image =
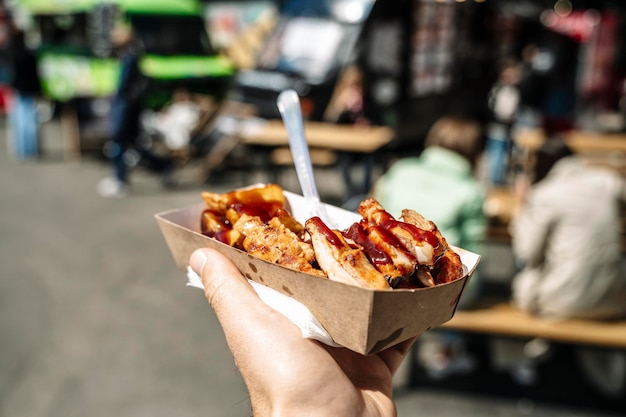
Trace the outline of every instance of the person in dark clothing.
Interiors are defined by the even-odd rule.
[[[111,154],[114,166],[115,176],[104,178],[98,185],[98,192],[104,197],[124,197],[127,193],[129,179],[128,171],[129,165],[141,162],[145,164],[148,169],[161,175],[163,185],[169,188],[173,185],[171,179],[172,163],[169,158],[159,156],[142,146],[138,141],[140,133],[140,117],[142,109],[142,101],[147,82],[140,70],[139,63],[142,52],[142,47],[136,36],[132,27],[126,26],[114,29],[112,36],[113,42],[118,48],[121,64],[121,68],[118,89],[113,101],[112,112],[112,140],[113,144]]]
[[[487,135],[486,152],[490,185],[504,185],[508,184],[511,159],[513,148],[512,128],[516,122],[520,101],[520,94],[519,85],[521,74],[521,67],[518,61],[514,59],[505,59],[501,65],[498,79],[490,91],[488,98],[488,104],[492,114],[491,121],[487,127]]]
[[[9,123],[11,130],[10,140],[11,150],[15,157],[21,160],[36,158],[39,154],[38,137],[37,98],[41,92],[41,83],[38,71],[37,60],[34,52],[27,47],[25,40],[25,32],[20,29],[15,29],[10,47],[10,65],[11,77],[10,86],[15,94],[9,113]]]
[[[325,121],[342,125],[365,126],[382,125],[380,111],[373,101],[367,98],[364,89],[364,72],[358,65],[354,64],[348,66],[343,70],[331,99],[323,117]],[[346,188],[346,194],[348,198],[366,193],[371,187],[371,179],[373,167],[373,159],[371,155],[361,155],[351,152],[338,152],[338,162]],[[358,162],[363,163],[365,179],[363,187],[356,185],[352,177],[352,166]]]

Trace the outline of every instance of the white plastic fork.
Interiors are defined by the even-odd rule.
[[[299,97],[295,90],[289,89],[281,92],[277,99],[277,105],[288,134],[290,148],[296,171],[303,195],[307,202],[310,210],[309,217],[318,216],[330,227],[334,227],[333,223],[322,204],[316,187],[311,160],[305,135],[302,115]]]

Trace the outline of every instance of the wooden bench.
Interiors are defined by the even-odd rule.
[[[451,320],[443,324],[441,328],[473,333],[524,338],[541,338],[556,342],[586,345],[592,345],[610,348],[626,349],[626,320],[610,321],[601,321],[577,319],[556,320],[537,318],[523,312],[513,306],[507,301],[497,301],[486,301],[473,310],[457,311]]]

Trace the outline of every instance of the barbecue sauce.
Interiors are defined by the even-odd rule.
[[[264,188],[233,191],[227,194],[228,206],[231,207],[235,205],[240,204],[257,208],[269,213],[271,218],[278,209],[283,208],[285,201],[281,189],[275,185],[270,185]]]
[[[259,217],[263,223],[267,223],[271,220],[272,216],[268,210],[272,206],[264,205],[254,205],[242,203],[234,203],[228,208],[237,212],[240,216],[245,214],[254,217]]]
[[[313,222],[324,235],[329,242],[335,246],[340,248],[344,246],[344,244],[341,240],[319,217],[315,216],[310,219],[309,221]]]
[[[437,249],[440,243],[436,235],[432,232],[427,230],[421,229],[414,225],[396,220],[388,220],[380,224],[380,226],[386,229],[390,229],[396,227],[401,228],[411,234],[411,235],[416,241],[420,242],[424,241],[430,245],[435,249]]]
[[[222,214],[209,209],[205,209],[202,214],[201,229],[202,234],[214,238],[220,242],[228,244],[230,243],[228,237],[232,227],[230,223]],[[208,224],[212,225],[211,229],[206,228]]]
[[[388,255],[388,254],[379,248],[368,238],[366,230],[361,223],[355,223],[342,234],[352,240],[363,248],[366,255],[372,264],[377,265],[387,265],[392,263],[392,259]],[[385,233],[385,239],[388,237]]]

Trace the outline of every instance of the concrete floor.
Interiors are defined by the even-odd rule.
[[[195,181],[197,172],[192,167],[182,173],[181,187],[168,193],[161,189],[157,179],[141,171],[133,173],[132,194],[125,199],[102,199],[95,192],[96,183],[111,171],[102,160],[86,158],[79,162],[64,162],[58,147],[58,129],[54,126],[45,126],[43,141],[47,152],[41,161],[19,164],[6,156],[5,129],[2,125],[0,143],[0,417],[93,417],[192,416],[241,417],[250,415],[246,390],[235,367],[216,318],[199,290],[186,287],[184,273],[176,268],[153,217],[156,212],[200,202],[199,192],[206,187]],[[425,387],[409,388],[399,389],[396,397],[400,416],[495,416],[608,417],[614,414],[560,404],[555,405],[524,399],[471,394]],[[227,182],[210,187],[217,191],[226,191],[240,183]]]

